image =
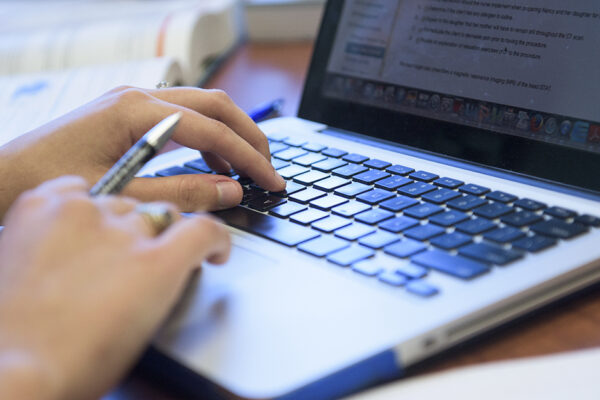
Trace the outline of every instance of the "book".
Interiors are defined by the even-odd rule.
[[[245,13],[248,37],[252,41],[266,41],[313,40],[317,34],[324,8],[325,0],[245,0]]]
[[[3,129],[0,133],[0,145],[93,99],[116,86],[127,85],[153,89],[159,81],[165,80],[173,84],[196,85],[202,81],[214,60],[227,54],[237,43],[242,35],[239,2],[235,0],[176,0],[172,1],[112,0],[79,2],[66,0],[54,2],[34,1],[23,2],[7,1],[0,8],[0,109],[0,117],[3,122]]]

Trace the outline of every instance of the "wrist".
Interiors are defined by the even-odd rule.
[[[56,385],[52,375],[52,369],[45,365],[34,356],[24,351],[16,349],[8,349],[6,350],[0,350],[0,398],[5,399],[53,399],[58,398],[55,393],[58,393]]]

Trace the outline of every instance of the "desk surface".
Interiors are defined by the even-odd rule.
[[[600,290],[594,290],[577,296],[550,307],[474,342],[462,345],[448,353],[429,361],[417,369],[419,374],[484,362],[539,355],[600,346]],[[250,44],[241,47],[222,67],[208,83],[206,87],[223,89],[246,111],[259,103],[281,97],[285,98],[284,115],[296,115],[304,79],[312,50],[311,42],[288,44]],[[172,399],[179,398],[172,391],[134,372],[130,378],[106,398],[111,400],[140,398],[155,399]]]

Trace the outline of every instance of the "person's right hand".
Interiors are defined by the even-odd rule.
[[[70,174],[82,176],[91,184],[96,183],[124,153],[151,128],[168,115],[180,111],[184,113],[173,135],[175,141],[185,146],[202,151],[203,157],[212,168],[221,172],[229,171],[231,167],[249,177],[266,190],[279,191],[285,189],[285,182],[271,165],[268,141],[256,124],[222,91],[193,88],[174,88],[151,90],[122,87],[113,90],[93,101],[5,145],[0,151],[0,176],[2,195],[0,199],[0,218],[21,192],[34,187],[47,180]],[[227,208],[239,204],[243,192],[239,183],[225,176],[212,174],[198,174],[156,178],[135,178],[124,190],[124,194],[146,201],[166,200],[175,203],[184,211],[211,210]]]

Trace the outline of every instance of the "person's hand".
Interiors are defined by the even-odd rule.
[[[80,177],[64,177],[46,183],[21,195],[6,215],[4,231],[0,235],[0,399],[61,399],[96,398],[116,384],[148,343],[152,335],[178,298],[192,270],[205,260],[215,263],[224,262],[228,257],[230,242],[226,228],[210,217],[203,215],[178,220],[156,237],[152,228],[135,209],[137,201],[125,197],[103,196],[91,199],[87,194],[88,184]]]
[[[285,183],[270,163],[269,147],[265,136],[251,119],[222,91],[191,88],[174,88],[151,90],[122,87],[112,91],[58,119],[16,139],[0,150],[0,176],[3,194],[0,200],[0,218],[20,193],[49,179],[68,174],[83,176],[92,185],[148,130],[162,119],[175,112],[182,111],[183,116],[173,135],[174,141],[191,148],[201,150],[205,160],[216,171],[225,172],[232,168],[249,177],[266,190],[279,191],[285,189]],[[209,174],[154,178],[136,178],[125,187],[124,194],[146,201],[165,200],[175,203],[184,211],[211,210],[226,208],[239,204],[242,197],[242,187],[235,181],[225,176]]]

